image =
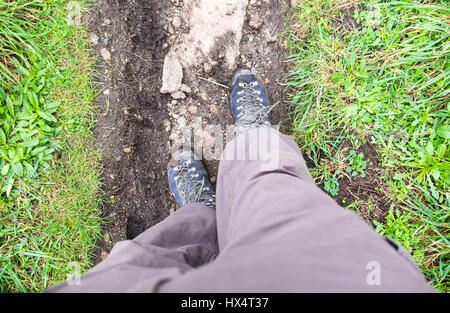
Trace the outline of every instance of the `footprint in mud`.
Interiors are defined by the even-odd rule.
[[[226,126],[233,122],[228,100],[230,80],[237,69],[250,67],[264,79],[273,104],[278,103],[273,112],[273,119],[275,123],[286,118],[287,106],[283,101],[281,82],[286,72],[282,49],[275,39],[281,30],[289,12],[289,6],[280,0],[251,1],[233,0],[162,1],[152,0],[98,0],[90,16],[90,33],[99,55],[99,81],[104,90],[97,99],[99,106],[95,135],[102,146],[104,171],[102,177],[105,200],[102,212],[111,219],[104,227],[108,240],[100,242],[95,264],[101,260],[101,251],[109,251],[117,241],[134,238],[149,227],[161,221],[178,207],[168,187],[166,169],[171,149],[178,143],[183,127],[205,130],[209,125],[216,125],[226,140]],[[205,160],[206,167],[213,181],[217,174],[218,160]],[[196,144],[207,145],[215,138],[203,137]]]

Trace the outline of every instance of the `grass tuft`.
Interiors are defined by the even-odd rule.
[[[435,287],[444,291],[449,285],[450,258],[449,226],[450,218],[449,181],[450,163],[448,146],[450,137],[449,127],[450,53],[450,9],[447,1],[423,1],[411,0],[399,1],[377,0],[355,1],[309,0],[294,9],[297,19],[285,33],[291,67],[286,88],[291,97],[294,119],[292,132],[304,152],[314,165],[312,170],[315,177],[332,196],[337,196],[341,185],[363,177],[382,180],[363,201],[355,197],[346,199],[349,209],[374,206],[369,202],[373,194],[387,199],[383,220],[366,214],[369,210],[362,210],[373,222],[379,232],[391,236],[405,246],[412,253],[423,272]],[[362,147],[374,147],[379,160],[371,160],[361,151]]]
[[[89,267],[91,253],[96,240],[100,237],[101,221],[99,217],[99,198],[100,153],[92,134],[94,123],[94,100],[96,87],[91,83],[94,76],[94,63],[86,30],[69,21],[70,14],[68,1],[10,1],[0,0],[0,212],[0,291],[5,292],[37,292],[58,281],[64,280],[68,275],[83,271]],[[81,6],[74,9],[84,9],[84,2],[76,2]]]

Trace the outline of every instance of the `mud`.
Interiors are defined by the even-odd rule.
[[[104,239],[100,242],[95,264],[104,259],[117,241],[134,238],[149,227],[161,221],[178,207],[168,187],[166,168],[170,155],[170,150],[177,141],[178,131],[183,125],[203,129],[208,125],[218,125],[223,130],[233,122],[231,110],[228,103],[228,95],[231,78],[238,68],[251,68],[258,72],[266,84],[272,104],[277,104],[272,112],[273,122],[278,123],[287,117],[288,106],[283,99],[283,88],[280,84],[285,76],[287,68],[282,58],[285,54],[275,38],[282,31],[290,6],[281,0],[249,1],[243,13],[240,5],[224,14],[243,16],[243,20],[229,30],[206,33],[215,38],[203,38],[202,49],[197,50],[188,45],[187,50],[202,51],[193,62],[187,62],[180,53],[180,48],[193,41],[199,32],[192,14],[202,14],[194,7],[203,1],[155,0],[98,0],[90,15],[90,32],[99,38],[95,48],[99,57],[99,84],[102,90],[97,99],[99,107],[95,135],[102,147],[104,172],[102,176],[104,195],[103,213],[109,220],[104,229]],[[183,85],[177,94],[161,94],[164,59],[169,51],[177,51],[183,65]],[[218,164],[217,160],[204,161],[211,179],[215,183]],[[199,145],[207,145],[210,138],[202,138]]]

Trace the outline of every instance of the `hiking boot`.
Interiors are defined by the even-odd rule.
[[[230,98],[230,102],[233,112],[235,124],[234,129],[234,136],[244,133],[252,128],[271,126],[270,113],[270,106],[266,91],[261,79],[254,73],[251,70],[243,69],[236,74],[233,79]]]
[[[171,159],[168,165],[168,178],[170,188],[180,207],[190,203],[201,203],[215,210],[215,193],[211,184],[208,178],[208,175],[202,164],[199,160],[195,160],[194,154],[189,151],[183,151],[177,155],[177,160]]]

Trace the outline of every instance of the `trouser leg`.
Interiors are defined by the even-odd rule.
[[[271,292],[380,291],[432,291],[409,257],[397,251],[353,213],[340,207],[313,183],[299,150],[294,141],[272,129],[257,129],[239,137],[227,145],[224,154],[235,158],[221,161],[219,171],[217,189],[217,223],[220,254],[213,262],[197,270],[179,276],[161,286],[160,291],[168,292],[179,291],[216,291],[235,292],[258,291]],[[254,135],[265,137],[274,136],[272,147],[258,147]],[[240,160],[238,156],[244,151],[248,160]],[[258,153],[258,160],[250,158],[255,149]],[[270,161],[262,161],[271,155]]]
[[[61,283],[47,290],[49,292],[154,292],[162,282],[169,280],[187,271],[197,267],[213,259],[218,253],[215,211],[202,204],[188,204],[158,224],[152,227],[134,239],[120,242],[115,245],[108,258],[77,279]]]

